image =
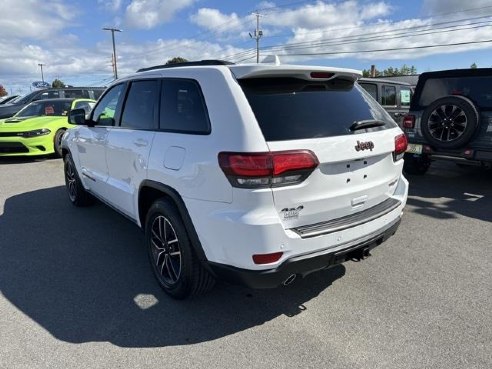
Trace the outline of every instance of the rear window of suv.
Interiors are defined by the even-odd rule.
[[[250,104],[265,138],[268,141],[277,141],[337,136],[353,134],[349,127],[354,123],[363,120],[380,120],[386,123],[385,126],[369,129],[378,130],[396,127],[390,116],[374,101],[366,91],[349,80],[337,78],[326,81],[309,81],[296,78],[253,78],[238,80]],[[355,131],[359,133],[366,130]]]
[[[436,78],[429,78],[424,84],[419,102],[420,107],[426,107],[437,99],[451,95],[465,96],[482,108],[491,109],[492,107],[492,76],[478,76],[476,77]]]

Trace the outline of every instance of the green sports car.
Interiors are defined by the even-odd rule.
[[[65,130],[73,126],[68,121],[67,117],[70,110],[75,109],[84,109],[88,114],[97,101],[90,99],[80,99],[59,98],[55,99],[45,99],[36,101],[29,104],[12,117],[0,120],[0,156],[30,156],[54,154],[61,157],[61,140]]]

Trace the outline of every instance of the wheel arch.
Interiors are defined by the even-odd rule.
[[[138,199],[138,216],[141,227],[144,230],[145,226],[146,215],[154,201],[160,198],[165,198],[170,201],[176,208],[179,213],[184,224],[192,245],[197,257],[210,273],[212,272],[208,265],[208,261],[186,206],[182,198],[178,192],[171,187],[155,181],[149,180],[145,180],[140,184]]]

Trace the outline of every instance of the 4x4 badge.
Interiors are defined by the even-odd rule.
[[[285,208],[280,211],[283,213],[283,218],[286,219],[298,218],[299,216],[300,211],[303,210],[304,207],[302,205],[295,208]]]
[[[356,151],[361,151],[369,149],[371,151],[372,151],[374,147],[374,143],[372,141],[364,142],[357,141],[357,145],[355,147]]]

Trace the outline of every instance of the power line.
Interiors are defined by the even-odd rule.
[[[410,50],[423,49],[443,47],[454,46],[459,46],[473,44],[479,44],[488,43],[492,42],[492,38],[491,40],[474,41],[455,43],[446,44],[430,45],[407,47],[394,48],[380,49],[367,50],[349,51],[329,52],[311,53],[300,53],[286,54],[289,56],[303,56],[326,55],[347,54],[370,53],[378,52],[395,51]]]
[[[429,28],[429,25],[417,26],[402,28],[396,33],[393,31],[373,32],[361,34],[350,35],[336,38],[322,39],[314,42],[312,41],[307,41],[295,43],[274,45],[264,47],[262,50],[270,52],[292,50],[302,48],[306,48],[326,46],[336,46],[349,43],[356,43],[370,40],[374,41],[386,39],[407,37],[412,36],[416,36],[434,33],[440,33],[436,30],[444,30],[442,32],[452,31],[452,27],[464,27],[469,25],[482,24],[489,22],[478,22],[472,23],[458,24],[454,26],[450,26],[438,28]],[[456,23],[485,18],[490,18],[490,16],[479,16],[481,17],[467,18],[452,21],[442,22],[434,24],[434,26]],[[247,51],[237,53],[228,56],[229,59],[239,58],[247,54]],[[414,30],[414,33],[405,33],[409,30]],[[468,27],[471,28],[481,28],[479,27]],[[468,28],[460,28],[464,30]],[[374,35],[374,37],[369,37]],[[487,26],[488,24],[483,25]]]

